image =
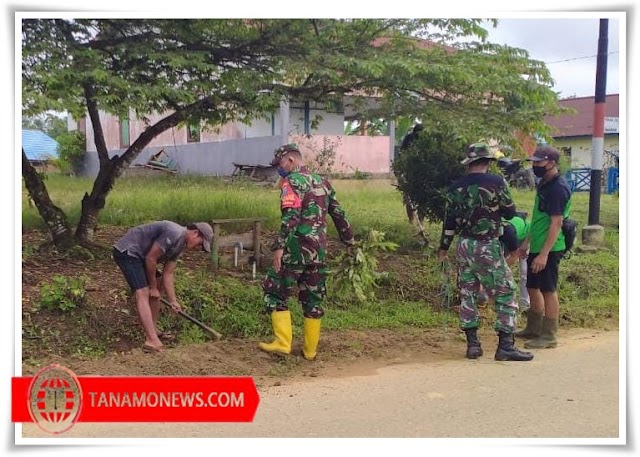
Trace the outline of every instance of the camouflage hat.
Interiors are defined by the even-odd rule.
[[[297,145],[293,143],[291,143],[282,146],[276,149],[274,153],[274,157],[270,163],[273,166],[277,166],[282,158],[284,156],[288,153],[293,151],[300,152]]]
[[[488,144],[484,143],[476,143],[471,145],[467,148],[466,155],[467,157],[461,161],[461,164],[468,165],[477,160],[482,159],[490,159],[494,160],[496,159],[494,151],[492,152]]]

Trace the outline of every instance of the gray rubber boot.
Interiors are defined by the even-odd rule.
[[[527,312],[527,323],[525,328],[513,334],[517,338],[531,339],[539,337],[542,333],[543,319],[543,315],[535,312],[531,307]]]
[[[540,336],[525,343],[525,348],[532,349],[538,349],[555,348],[557,345],[557,341],[556,337],[558,326],[558,318],[544,318],[543,320],[542,331]]]

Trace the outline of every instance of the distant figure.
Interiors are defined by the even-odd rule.
[[[403,152],[411,146],[419,137],[419,133],[423,131],[424,127],[422,124],[418,123],[413,128],[411,132],[407,134],[403,140],[399,150],[399,153]],[[416,224],[416,217],[422,223],[425,217],[417,214],[417,209],[407,194],[403,193],[403,202],[405,206],[408,219],[411,224]]]
[[[405,150],[410,147],[413,142],[417,139],[420,132],[424,130],[424,126],[418,122],[413,128],[411,132],[406,135],[400,147],[401,151]]]
[[[174,285],[174,273],[178,257],[187,249],[192,250],[200,248],[209,253],[214,231],[208,223],[202,222],[191,224],[185,227],[171,221],[159,221],[132,228],[113,245],[113,259],[121,270],[128,284],[135,295],[138,314],[145,333],[145,342],[142,349],[146,352],[160,352],[164,351],[161,339],[169,339],[170,335],[157,329],[160,307],[161,292],[164,290],[174,311],[181,311],[181,306],[177,300]],[[156,270],[159,263],[164,263],[162,273]]]

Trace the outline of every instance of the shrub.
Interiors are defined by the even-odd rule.
[[[50,284],[45,284],[41,289],[41,308],[54,311],[59,310],[65,312],[75,308],[84,304],[85,298],[85,289],[87,278],[83,277],[75,278],[70,278],[60,275],[54,275]]]
[[[70,168],[73,173],[77,175],[81,171],[85,153],[86,151],[86,137],[81,131],[70,131],[61,134],[57,137],[58,145],[58,151],[59,159],[57,163],[61,167],[61,171],[65,171],[65,167]]]
[[[465,173],[464,166],[459,163],[464,157],[466,142],[451,133],[428,132],[425,130],[419,134],[410,146],[400,152],[393,164],[393,170],[398,182],[397,187],[403,194],[408,196],[418,208],[418,213],[432,222],[441,222],[444,217],[446,202],[446,189],[455,180]]]
[[[186,312],[202,322],[222,333],[227,337],[246,337],[264,334],[265,329],[261,320],[264,308],[261,288],[256,284],[248,284],[237,279],[218,276],[214,282],[206,272],[180,272],[176,277],[176,292],[180,302]],[[178,332],[181,341],[189,341],[196,342],[208,335],[193,329],[194,325],[186,320],[174,321],[172,328]]]
[[[354,172],[353,178],[357,180],[365,180],[370,178],[370,174],[359,170],[356,168]]]
[[[312,172],[324,175],[329,175],[333,173],[338,149],[342,142],[341,137],[337,137],[335,141],[325,135],[322,139],[322,145],[316,144],[311,138],[311,136],[303,135],[293,137],[295,143],[300,147],[307,161],[307,165]]]
[[[388,273],[377,271],[378,263],[376,256],[381,251],[394,251],[399,247],[396,243],[384,241],[385,233],[374,230],[371,230],[365,239],[357,243],[351,253],[343,252],[335,260],[334,274],[329,277],[329,286],[333,289],[331,294],[343,300],[347,300],[353,296],[360,302],[364,302],[368,300],[375,300],[375,290]]]

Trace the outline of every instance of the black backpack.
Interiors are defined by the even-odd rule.
[[[574,245],[577,233],[578,225],[577,221],[569,218],[564,218],[562,226],[562,232],[564,236],[565,240],[565,246],[566,244],[565,252],[571,251]]]

